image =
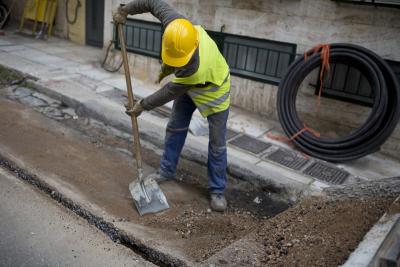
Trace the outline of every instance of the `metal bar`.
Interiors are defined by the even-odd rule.
[[[255,61],[254,72],[257,73],[257,69],[258,57],[259,49],[260,48],[256,47],[257,51],[256,49],[256,57]]]
[[[155,39],[155,30],[153,30],[153,34],[152,39],[153,37],[153,44],[152,51],[156,52],[155,47],[155,42],[156,44]]]
[[[270,55],[270,51],[268,50],[266,51],[268,51],[267,55],[266,64],[265,68],[264,75],[267,75],[268,65]]]
[[[235,63],[235,68],[240,69],[237,67],[238,57],[239,49],[239,45],[237,44],[235,44],[237,48],[236,47],[237,51],[236,49]]]
[[[360,72],[358,81],[356,90],[355,94],[358,95],[359,95],[360,87],[361,79],[362,75],[361,77],[361,72]]]
[[[341,91],[344,92],[345,92],[346,87],[347,83],[347,80],[350,69],[350,66],[347,65],[347,70],[344,81],[344,85]]]
[[[245,59],[244,70],[247,70],[247,66],[248,54],[249,50],[248,46],[244,48],[246,48],[246,55]]]
[[[276,77],[277,77],[277,74],[279,65],[280,57],[281,53],[278,53],[278,57],[276,66],[275,71],[273,76]]]
[[[148,31],[150,30],[146,29],[145,30],[145,50],[148,50],[148,39],[147,41],[148,37]]]

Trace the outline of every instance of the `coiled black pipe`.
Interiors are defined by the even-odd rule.
[[[331,139],[319,137],[308,131],[303,132],[293,139],[294,144],[307,154],[317,158],[333,162],[343,162],[357,159],[379,150],[381,146],[393,132],[398,122],[400,114],[400,88],[395,75],[388,64],[375,53],[365,48],[351,44],[338,44],[330,44],[330,62],[346,64],[358,69],[368,80],[374,93],[374,103],[369,116],[363,125],[358,129],[349,135],[335,139]],[[310,54],[306,61],[303,57],[297,59],[289,68],[279,87],[277,101],[277,109],[280,122],[286,135],[292,137],[299,133],[304,127],[304,122],[300,119],[296,109],[296,99],[299,88],[304,79],[315,69],[320,67],[322,63],[322,59],[320,53]]]

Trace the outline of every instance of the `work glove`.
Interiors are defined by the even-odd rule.
[[[159,83],[166,77],[173,73],[174,73],[174,68],[163,63],[161,66],[161,68],[158,76],[158,80],[157,82]]]
[[[127,19],[128,13],[125,6],[121,7],[119,7],[116,12],[115,12],[113,16],[113,20],[115,24],[125,24]]]
[[[136,117],[140,116],[140,115],[144,110],[144,109],[141,103],[142,103],[143,100],[140,100],[135,103],[132,109],[129,109],[128,104],[125,105],[126,110],[125,113],[130,116],[134,116]]]

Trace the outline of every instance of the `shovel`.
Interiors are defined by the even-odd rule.
[[[136,116],[131,116],[135,150],[136,164],[138,175],[138,179],[128,186],[138,211],[141,216],[150,213],[155,213],[169,208],[169,206],[165,196],[161,189],[155,180],[148,178],[144,179],[143,175],[141,151],[139,136],[139,130]],[[132,109],[134,102],[130,73],[123,29],[123,24],[117,24],[124,67],[127,87],[128,99],[128,108]]]

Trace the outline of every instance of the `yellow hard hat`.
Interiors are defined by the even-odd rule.
[[[193,54],[197,48],[199,44],[199,39],[197,31],[190,21],[183,19],[176,19],[169,23],[165,30],[163,35],[162,46],[162,52],[161,54],[163,62],[168,65],[174,67],[181,67],[186,65],[190,60]]]

